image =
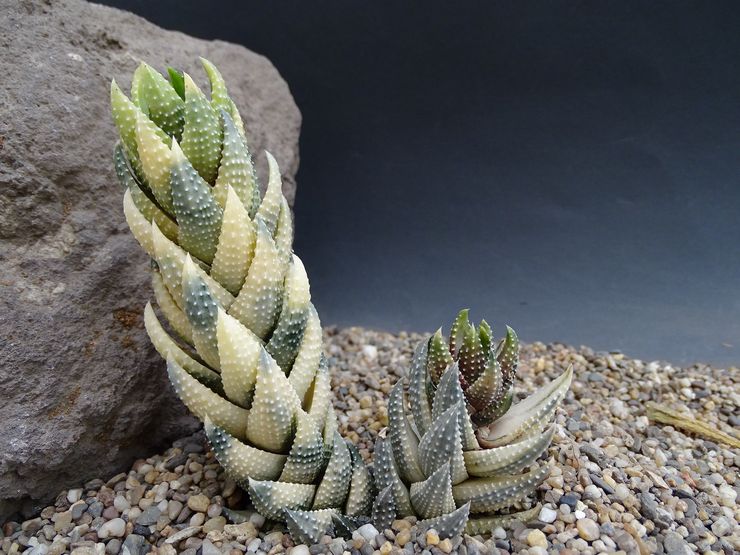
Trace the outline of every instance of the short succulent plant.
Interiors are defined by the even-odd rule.
[[[242,121],[218,70],[209,61],[201,60],[212,86],[210,100],[188,75],[170,69],[170,81],[144,63],[134,72],[130,100],[113,81],[111,88],[112,113],[121,138],[115,150],[115,168],[125,189],[124,213],[134,236],[153,260],[153,287],[159,311],[175,334],[168,333],[150,303],[145,308],[145,326],[156,349],[167,360],[169,378],[184,404],[205,423],[206,433],[222,466],[247,490],[257,510],[266,517],[287,522],[296,537],[311,537],[324,532],[334,519],[368,513],[372,499],[372,480],[356,449],[340,437],[332,405],[328,368],[322,353],[322,335],[319,317],[310,299],[309,282],[302,262],[292,251],[293,227],[290,210],[281,190],[281,175],[275,159],[268,153],[269,183],[261,199]]]
[[[374,503],[373,516],[377,526],[385,529],[393,518],[414,515],[421,519],[421,528],[435,528],[441,536],[454,536],[466,529],[470,534],[490,531],[501,517],[496,512],[509,507],[533,491],[550,472],[546,466],[536,467],[525,473],[520,472],[533,464],[549,445],[555,428],[549,424],[572,379],[572,369],[521,402],[511,406],[511,389],[518,363],[518,338],[508,326],[506,336],[496,345],[489,325],[484,321],[476,328],[468,319],[468,310],[459,313],[446,342],[440,330],[417,347],[408,377],[408,396],[402,379],[392,389],[388,403],[389,425],[384,436],[375,441],[374,474],[379,493]]]

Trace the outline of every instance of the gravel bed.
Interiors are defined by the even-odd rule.
[[[645,406],[650,400],[687,412],[716,428],[736,435],[740,422],[740,372],[737,368],[716,369],[702,364],[683,369],[659,362],[644,362],[613,353],[536,343],[524,345],[516,392],[525,395],[572,364],[576,372],[572,386],[557,415],[558,429],[547,456],[552,473],[535,495],[518,508],[541,505],[538,520],[524,524],[514,521],[506,530],[499,528],[490,535],[441,540],[433,530],[417,535],[414,519],[397,520],[391,530],[379,531],[366,524],[350,540],[326,538],[316,546],[295,545],[282,528],[253,513],[245,523],[233,524],[227,519],[228,508],[244,508],[246,495],[223,473],[200,433],[177,441],[165,453],[135,462],[130,471],[104,480],[96,479],[59,494],[54,503],[22,522],[8,521],[0,529],[0,553],[26,553],[31,555],[145,553],[200,555],[234,554],[363,554],[384,553],[539,554],[608,553],[645,554],[734,553],[740,549],[740,509],[738,503],[740,451],[648,420]],[[385,400],[392,385],[406,371],[414,346],[423,336],[403,333],[395,335],[356,328],[325,330],[341,433],[356,443],[369,463],[375,437],[387,423]]]

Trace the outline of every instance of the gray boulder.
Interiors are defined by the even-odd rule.
[[[152,452],[173,438],[192,432],[197,425],[169,388],[162,359],[152,350],[143,328],[142,307],[152,297],[147,258],[128,231],[122,212],[122,192],[113,173],[111,157],[116,135],[108,108],[110,78],[114,78],[125,88],[139,60],[145,60],[163,72],[168,64],[188,71],[207,91],[207,82],[197,56],[209,58],[221,69],[246,125],[263,183],[265,178],[264,148],[275,155],[283,171],[286,197],[294,199],[301,116],[282,77],[267,59],[232,43],[202,40],[162,29],[130,13],[77,0],[34,1],[0,0],[0,67],[3,75],[0,90],[0,353],[0,520],[14,510],[32,511],[64,489],[94,477],[106,477],[128,467],[134,458]]]

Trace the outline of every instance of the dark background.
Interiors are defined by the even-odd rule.
[[[513,325],[524,340],[561,341],[604,349],[618,349],[641,359],[736,364],[740,358],[740,207],[740,4],[731,2],[469,2],[235,1],[207,2],[121,0],[103,2],[133,11],[163,27],[239,43],[270,58],[287,81],[304,117],[296,210],[296,250],[309,270],[314,300],[325,324],[360,325],[383,329],[432,330],[450,322],[460,307],[471,307],[474,318],[486,317],[500,336],[504,322]]]

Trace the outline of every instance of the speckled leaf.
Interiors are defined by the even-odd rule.
[[[292,256],[293,232],[293,225],[292,214],[286,198],[282,195],[281,200],[281,208],[276,231],[274,235],[276,246],[284,259],[289,262]]]
[[[211,390],[219,394],[223,391],[221,385],[221,378],[217,373],[201,364],[188,355],[165,331],[157,317],[150,303],[147,303],[144,313],[144,321],[146,330],[157,352],[164,358],[171,358],[190,375]]]
[[[262,219],[271,235],[274,237],[277,226],[282,204],[282,184],[280,171],[277,163],[275,159],[270,153],[265,151],[268,163],[269,176],[267,189],[257,212],[257,216]]]
[[[275,480],[280,474],[286,459],[285,455],[276,454],[261,450],[244,443],[229,434],[224,429],[215,425],[207,416],[204,427],[206,435],[212,447],[217,460],[226,471],[229,476],[245,489],[249,487],[249,477],[258,480]]]
[[[428,345],[427,370],[431,378],[432,383],[436,385],[445,371],[454,361],[452,356],[444,339],[440,328],[430,339]]]
[[[279,253],[264,223],[257,217],[257,238],[254,256],[246,279],[236,299],[229,312],[262,339],[266,339],[274,328],[281,308],[283,288],[283,279],[287,268],[281,262]]]
[[[465,398],[459,380],[459,374],[456,363],[447,369],[440,379],[433,402],[432,409],[432,415],[434,419],[438,418],[443,412],[454,406],[459,406],[458,423],[462,445],[464,450],[475,449],[479,448],[475,435],[465,404]]]
[[[432,529],[436,530],[440,538],[445,539],[461,535],[464,529],[470,513],[470,504],[466,503],[459,508],[452,512],[432,519],[424,520],[418,523],[418,527],[421,531]]]
[[[288,530],[293,540],[297,544],[313,545],[319,543],[322,537],[325,535],[332,523],[332,516],[336,511],[329,509],[306,511],[285,509],[285,518]]]
[[[150,231],[151,227],[150,223],[141,213],[134,203],[130,190],[126,190],[124,194],[123,204],[124,216],[133,236],[144,250],[150,257],[154,257],[155,253]]]
[[[188,74],[184,74],[186,100],[184,111],[184,125],[180,147],[202,179],[209,183],[215,182],[218,171],[223,135],[219,114],[200,90]]]
[[[553,415],[557,406],[565,395],[570,385],[573,372],[571,365],[560,377],[544,386],[524,400],[510,408],[505,414],[486,429],[479,430],[479,442],[486,447],[496,447],[508,444],[540,432]]]
[[[134,204],[148,222],[155,221],[165,235],[171,240],[177,240],[178,228],[176,223],[157,206],[148,193],[142,189],[139,182],[132,172],[125,155],[121,143],[118,143],[114,152],[114,164],[119,182],[129,191]]]
[[[299,405],[299,401],[282,371],[266,351],[262,349],[260,353],[254,396],[248,420],[247,435],[248,440],[257,447],[278,453],[287,453],[294,431],[294,415]]]
[[[394,492],[390,484],[380,491],[373,504],[371,520],[378,531],[383,531],[391,528],[392,523],[396,517],[397,511],[395,505]]]
[[[288,379],[300,399],[304,401],[306,397],[306,393],[310,387],[314,379],[321,357],[322,339],[321,324],[316,310],[311,303],[309,307],[306,327],[303,334],[300,347]]]
[[[516,475],[499,475],[487,478],[473,478],[452,487],[455,500],[458,505],[470,502],[470,513],[489,513],[509,506],[534,491],[539,484],[549,475],[549,469],[546,465],[524,474]]]
[[[503,378],[500,367],[496,358],[492,356],[488,362],[485,369],[465,392],[466,400],[478,411],[482,411],[497,400],[502,394],[503,390]]]
[[[413,357],[409,374],[409,398],[412,415],[417,432],[421,437],[431,426],[432,420],[431,403],[428,394],[427,374],[426,369],[427,361],[428,341],[421,341],[417,347]]]
[[[513,474],[532,464],[548,447],[554,434],[554,426],[550,426],[544,433],[536,435],[521,441],[500,447],[463,452],[464,458],[467,470],[471,476],[482,477],[489,477],[501,474]]]
[[[260,354],[262,347],[260,340],[238,321],[219,308],[216,326],[216,335],[221,368],[221,376],[225,393],[229,400],[238,405],[246,408],[250,407],[254,393]]]
[[[458,314],[451,328],[449,338],[449,349],[453,356],[457,357],[458,350],[462,344],[463,339],[466,331],[470,325],[469,320],[469,309],[463,309]]]
[[[305,510],[309,508],[315,492],[316,486],[309,484],[297,484],[285,482],[269,481],[261,481],[249,478],[248,490],[250,497],[257,511],[263,516],[269,519],[285,522],[285,509],[296,510]]]
[[[152,286],[157,304],[170,325],[177,334],[190,345],[193,346],[192,332],[192,328],[186,314],[178,307],[168,290],[159,271],[152,271]]]
[[[459,483],[468,478],[465,470],[458,418],[460,404],[450,407],[450,408],[434,420],[431,428],[423,437],[419,445],[419,456],[421,467],[425,475],[429,476],[446,462],[451,462],[451,473],[453,485]]]
[[[282,309],[277,325],[266,348],[286,374],[290,373],[300,347],[304,331],[307,325],[310,303],[310,294],[309,283],[303,263],[297,256],[293,255],[292,262],[287,271],[284,283],[284,297]]]
[[[317,488],[315,497],[311,509],[320,509],[333,508],[342,509],[345,504],[350,485],[351,471],[351,458],[347,446],[339,434],[335,431],[332,453],[323,476]]]
[[[399,380],[392,389],[388,401],[388,412],[389,420],[388,433],[399,474],[405,482],[415,482],[423,480],[426,476],[419,463],[418,440],[409,423],[406,412],[403,386],[403,382]]]
[[[135,125],[135,135],[138,155],[147,184],[151,189],[158,204],[169,214],[174,214],[170,181],[170,172],[173,161],[173,157],[170,142],[174,145],[176,142],[169,139],[156,125],[139,111],[137,117]]]
[[[314,380],[306,396],[306,404],[308,412],[320,428],[324,426],[327,411],[331,412],[331,401],[332,397],[328,365],[326,358],[322,356],[320,360]],[[329,437],[329,441],[333,443],[333,438]]]
[[[463,386],[466,388],[475,381],[485,368],[486,356],[481,343],[479,335],[474,325],[463,326],[463,335],[462,344],[459,346],[457,363],[464,382]]]
[[[253,218],[259,205],[258,185],[255,171],[247,145],[230,115],[222,109],[220,115],[223,126],[223,145],[220,163],[213,194],[221,206],[225,206],[227,188],[232,187],[248,212],[250,217]],[[257,202],[255,203],[255,191],[257,191]]]
[[[136,70],[132,84],[132,97],[137,104],[149,117],[154,123],[170,136],[179,137],[182,132],[184,103],[173,87],[161,74],[143,61]]]
[[[416,513],[420,518],[425,519],[437,517],[455,510],[455,504],[452,492],[452,486],[450,474],[450,463],[447,462],[442,465],[425,480],[411,484],[410,491],[410,497],[412,505]]]
[[[183,267],[182,278],[182,288],[184,304],[184,311],[193,330],[193,343],[198,353],[205,362],[214,369],[220,369],[218,346],[216,334],[216,324],[219,306],[217,301],[212,295],[206,283],[197,273],[195,265],[188,254]]]
[[[286,464],[280,477],[280,481],[299,483],[314,483],[324,467],[324,446],[321,431],[317,426],[315,420],[300,408],[296,413],[296,431]]]
[[[350,480],[350,485],[346,503],[344,509],[344,513],[350,516],[358,516],[370,514],[373,498],[375,491],[373,480],[356,446],[351,443],[347,440],[346,443],[350,453],[352,462],[352,472]]]
[[[380,491],[390,487],[392,492],[394,512],[400,517],[410,516],[414,514],[411,504],[408,490],[399,477],[397,467],[393,457],[391,446],[389,440],[378,437],[375,442],[373,463],[374,469],[374,477],[376,482],[376,486]]]
[[[209,264],[213,261],[217,246],[222,223],[223,211],[214,198],[210,186],[198,174],[175,142],[172,148],[172,155],[173,161],[171,175],[172,198],[175,214],[179,227],[178,241],[181,247],[199,259]]]
[[[505,387],[511,384],[515,375],[519,360],[519,340],[514,330],[507,325],[507,332],[505,337],[500,344],[497,350],[497,359],[501,367],[504,380]]]
[[[195,416],[202,420],[209,416],[214,423],[233,436],[243,438],[247,427],[248,411],[231,403],[209,389],[187,373],[181,366],[176,363],[171,354],[167,361],[168,374],[175,391],[182,401]]]
[[[242,136],[245,137],[245,132],[241,118],[235,104],[228,95],[227,89],[223,78],[217,68],[210,62],[204,58],[200,58],[202,64],[208,76],[211,86],[211,103],[216,110],[224,109],[230,114],[237,128]]]
[[[229,186],[216,250],[211,269],[211,276],[224,286],[232,295],[238,295],[246,277],[253,258],[256,240],[256,229],[246,210],[233,189]]]

